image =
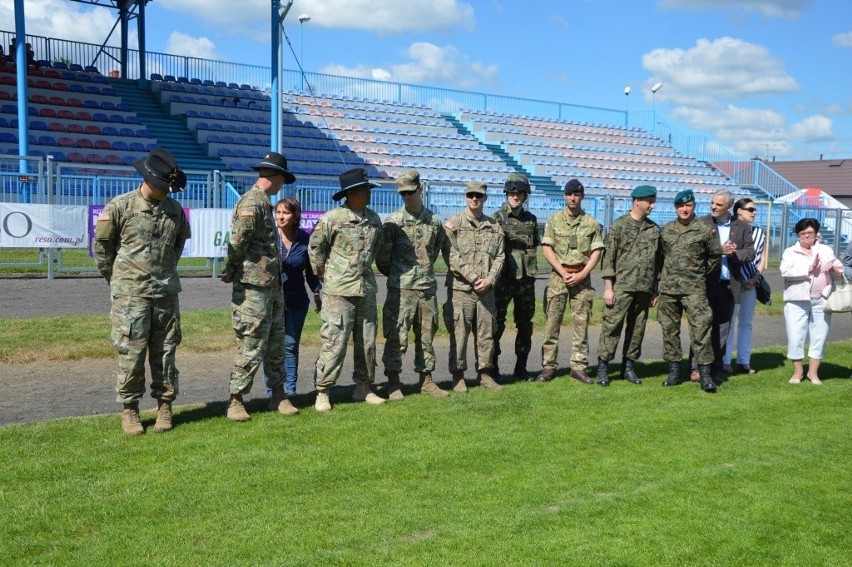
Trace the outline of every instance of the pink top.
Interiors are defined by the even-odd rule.
[[[838,263],[831,248],[825,245],[818,243],[813,244],[810,250],[803,248],[798,242],[785,250],[782,256],[780,269],[784,282],[784,301],[804,301],[827,296],[831,289],[831,271]],[[811,270],[815,254],[819,254],[819,263],[815,269]]]

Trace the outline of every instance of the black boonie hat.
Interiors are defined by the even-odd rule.
[[[186,185],[187,181],[185,173],[179,169],[175,160],[171,153],[163,148],[154,148],[146,158],[135,161],[133,165],[142,176],[147,184],[157,189],[171,193],[182,191]]]
[[[348,190],[363,186],[367,186],[373,188],[379,186],[369,181],[366,171],[362,168],[353,168],[339,175],[339,180],[341,189],[332,196],[332,200],[336,201],[340,200]]]
[[[296,179],[294,175],[288,171],[286,158],[282,154],[275,152],[269,152],[264,157],[260,164],[251,167],[257,171],[264,169],[268,169],[277,171],[283,174],[286,184],[294,183]]]

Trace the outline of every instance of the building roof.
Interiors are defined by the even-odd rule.
[[[819,188],[834,197],[852,197],[852,158],[846,159],[774,162],[763,161],[766,165],[801,189],[812,188]]]

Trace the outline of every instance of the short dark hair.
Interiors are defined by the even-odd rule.
[[[292,197],[286,197],[276,202],[276,212],[280,205],[281,206],[292,214],[294,215],[297,226],[297,229],[300,225],[301,217],[301,208],[300,204],[298,200]]]
[[[737,214],[739,209],[744,208],[749,204],[754,203],[753,198],[745,197],[740,199],[735,203],[732,211],[734,218],[737,218]]]
[[[819,221],[815,218],[803,218],[796,223],[794,227],[794,232],[797,234],[809,228],[813,228],[815,232],[819,232],[821,226]]]

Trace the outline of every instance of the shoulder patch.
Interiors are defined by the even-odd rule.
[[[444,222],[444,227],[448,229],[449,230],[453,231],[455,230],[455,226],[453,222],[449,219]]]
[[[243,209],[239,211],[239,216],[248,217],[252,217],[254,216],[254,212],[252,210],[248,209]]]
[[[100,221],[109,221],[110,219],[110,214],[104,210],[102,210],[98,215],[97,220]]]

